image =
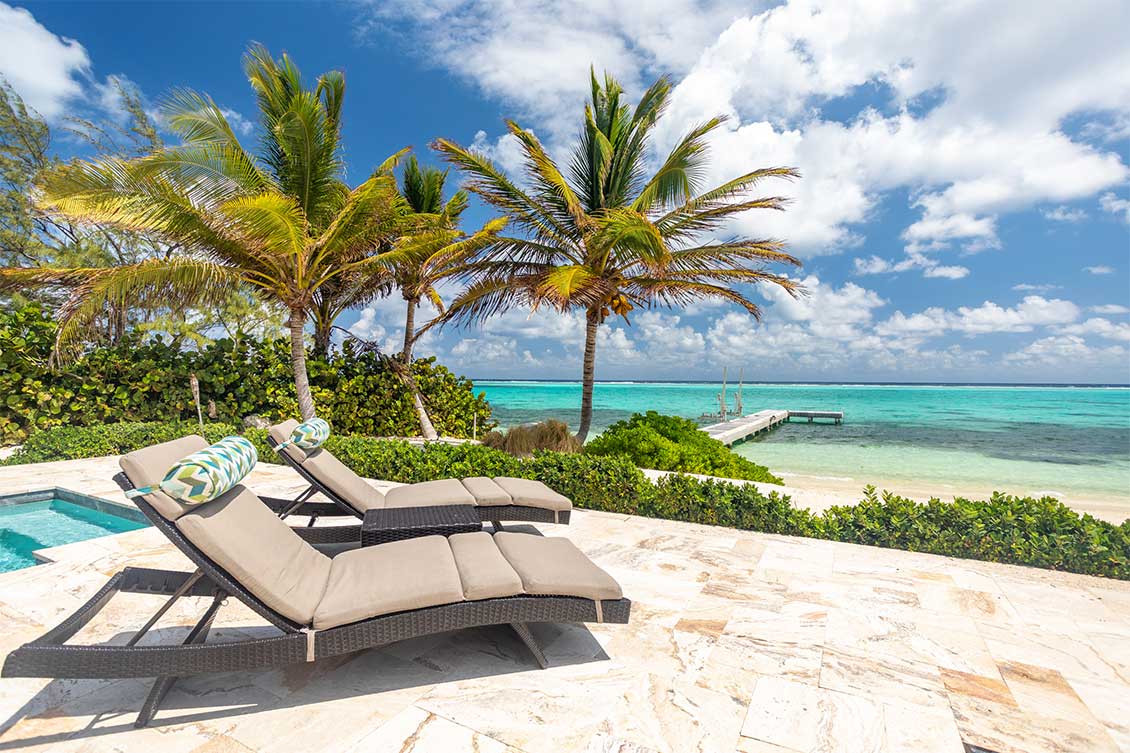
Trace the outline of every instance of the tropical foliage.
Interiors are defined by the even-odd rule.
[[[673,474],[651,483],[627,458],[539,451],[526,460],[482,445],[430,443],[420,447],[406,442],[333,434],[325,446],[362,476],[408,483],[455,477],[506,475],[538,479],[570,498],[579,507],[777,534],[818,538],[974,559],[1026,565],[1130,580],[1130,520],[1118,526],[1076,512],[1054,499],[994,494],[991,499],[917,502],[867,487],[859,504],[835,507],[819,515],[794,507],[787,495],[762,493],[753,486]],[[35,459],[58,459],[125,452],[185,432],[184,424],[170,427],[146,423],[144,430],[128,425],[51,430],[37,434],[29,444]],[[248,430],[246,434],[256,445],[262,459],[273,456],[263,430]],[[235,428],[205,429],[208,436],[222,435]],[[31,453],[8,462],[28,462]]]
[[[111,306],[139,299],[198,301],[224,297],[233,289],[246,289],[285,312],[290,330],[292,365],[300,414],[306,419],[314,414],[302,332],[324,287],[345,285],[381,271],[380,252],[401,239],[401,221],[409,212],[391,173],[404,151],[383,162],[355,189],[344,183],[340,131],[345,82],[340,71],[325,72],[309,89],[289,56],[275,61],[264,47],[255,46],[245,57],[245,69],[258,100],[261,142],[258,154],[245,150],[223,112],[209,97],[187,90],[177,91],[166,105],[167,124],[184,142],[134,159],[109,158],[60,166],[45,176],[43,206],[69,218],[154,234],[179,248],[177,253],[107,268],[43,268],[0,271],[0,280],[9,288],[32,285],[67,287],[72,294],[61,310],[60,346],[72,345],[82,330]],[[358,304],[381,290],[371,285],[352,300]]]
[[[134,231],[95,222],[79,222],[38,205],[36,177],[61,165],[52,154],[52,144],[60,133],[71,142],[78,141],[97,157],[133,158],[163,147],[163,142],[136,89],[112,76],[108,93],[115,97],[124,118],[99,121],[69,117],[52,127],[25,104],[16,92],[0,80],[0,266],[47,267],[104,267],[131,263],[177,251],[152,233]],[[278,336],[282,320],[243,291],[231,290],[225,298],[202,305],[180,305],[178,301],[152,298],[121,305],[110,303],[86,328],[87,339],[96,344],[115,344],[133,330],[164,334],[176,343],[199,344],[209,339],[208,333],[239,339],[244,336]],[[32,299],[57,307],[62,301],[50,291],[25,289],[14,291],[8,303],[17,307]]]
[[[732,451],[721,442],[705,434],[694,421],[680,417],[661,415],[653,410],[644,414],[635,414],[626,420],[617,422],[584,446],[584,453],[594,455],[625,455],[641,468],[699,474],[779,484],[784,483],[765,468]]]
[[[0,446],[35,440],[51,427],[96,426],[102,422],[196,420],[197,413],[189,383],[194,375],[198,381],[203,416],[240,425],[244,417],[254,413],[275,421],[298,415],[287,340],[221,339],[197,349],[183,349],[159,337],[143,339],[136,332],[117,346],[94,348],[60,371],[48,366],[58,326],[34,307],[7,314],[0,313]],[[401,375],[375,354],[358,352],[350,342],[326,357],[311,356],[308,364],[312,391],[322,415],[339,431],[380,436],[413,436],[419,431],[412,398],[404,389]],[[445,436],[470,437],[493,427],[485,397],[473,392],[471,383],[426,358],[412,362],[411,373],[426,401],[436,409],[436,429]]]
[[[726,118],[714,117],[689,131],[651,173],[648,169],[652,131],[669,103],[671,83],[663,77],[645,92],[634,109],[624,102],[621,86],[609,75],[601,83],[593,73],[591,101],[585,108],[582,130],[566,175],[533,134],[510,120],[506,125],[523,152],[524,175],[511,177],[484,155],[442,138],[433,147],[467,175],[466,188],[510,217],[512,227],[522,232],[501,238],[473,271],[471,284],[449,307],[449,320],[473,321],[489,317],[513,306],[583,312],[585,323],[582,402],[578,438],[583,442],[590,428],[598,326],[614,315],[628,321],[630,312],[638,307],[679,306],[711,297],[738,304],[755,317],[760,315],[758,308],[741,286],[767,282],[795,294],[796,282],[767,268],[771,264],[798,265],[798,260],[784,252],[782,241],[742,237],[719,241],[705,239],[741,213],[756,209],[783,209],[783,197],[753,197],[749,193],[767,179],[797,177],[795,169],[780,167],[756,169],[705,191],[701,182],[707,166],[707,138]]]

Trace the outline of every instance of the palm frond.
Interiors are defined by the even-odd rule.
[[[78,283],[57,314],[59,324],[55,349],[57,357],[66,358],[75,354],[83,336],[97,317],[104,313],[108,305],[123,307],[144,298],[163,301],[173,306],[191,303],[217,303],[225,299],[240,282],[240,276],[229,267],[205,261],[175,258],[171,259],[151,259],[133,265],[81,270],[56,270],[62,278]]]
[[[668,155],[663,164],[647,183],[632,204],[634,210],[644,212],[678,203],[684,203],[696,193],[704,171],[708,148],[705,137],[727,119],[720,115],[693,128]]]
[[[457,167],[468,176],[466,188],[493,206],[512,217],[516,223],[542,243],[564,245],[574,244],[581,238],[577,230],[559,222],[553,210],[520,189],[489,159],[466,149],[448,140],[440,138],[433,143],[432,148],[441,153],[445,160]]]

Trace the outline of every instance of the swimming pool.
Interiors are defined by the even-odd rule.
[[[37,561],[32,553],[37,550],[143,528],[149,525],[143,514],[133,508],[59,488],[19,494],[0,496],[0,573],[36,565]]]

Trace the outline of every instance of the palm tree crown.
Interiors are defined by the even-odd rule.
[[[521,234],[499,238],[470,274],[471,284],[449,307],[447,319],[469,321],[489,317],[515,305],[585,311],[586,327],[581,418],[578,436],[584,441],[590,426],[596,340],[599,325],[612,315],[627,319],[634,307],[681,306],[703,298],[718,298],[738,304],[757,318],[759,307],[737,285],[768,282],[795,294],[796,282],[767,268],[768,263],[800,264],[778,240],[745,238],[709,239],[737,214],[754,209],[783,209],[787,200],[779,196],[751,197],[749,191],[766,178],[797,178],[795,169],[780,167],[756,169],[711,189],[700,190],[707,157],[707,136],[726,120],[719,116],[691,129],[653,172],[648,171],[649,136],[670,99],[671,84],[663,77],[646,91],[634,109],[622,101],[622,87],[609,75],[601,82],[591,75],[592,97],[584,112],[584,123],[566,177],[534,134],[507,120],[508,130],[521,146],[524,164],[522,181],[513,180],[484,156],[442,138],[433,146],[468,176],[467,189],[509,215]]]

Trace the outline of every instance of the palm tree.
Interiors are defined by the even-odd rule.
[[[220,108],[208,97],[187,90],[176,92],[167,104],[168,125],[184,142],[135,159],[107,158],[91,162],[76,161],[44,176],[42,206],[70,218],[156,234],[180,248],[179,253],[106,268],[0,269],[0,288],[32,285],[69,287],[71,295],[61,309],[57,351],[73,347],[86,326],[108,306],[141,299],[198,301],[223,298],[234,288],[245,288],[286,311],[298,407],[304,419],[314,416],[315,408],[306,371],[304,328],[324,288],[379,268],[377,250],[396,234],[407,210],[390,173],[403,152],[395,154],[353,190],[343,182],[339,121],[346,82],[338,70],[321,75],[312,88],[305,88],[298,68],[287,55],[276,61],[264,47],[256,45],[245,55],[244,66],[259,103],[260,151],[255,155],[244,148]]]
[[[592,102],[585,107],[583,128],[566,177],[535,136],[509,120],[506,126],[522,148],[525,172],[521,187],[486,157],[442,138],[432,146],[468,176],[467,189],[507,214],[524,235],[500,238],[477,265],[470,286],[449,305],[447,320],[478,321],[516,305],[584,311],[586,321],[579,440],[584,441],[591,426],[595,355],[599,325],[615,314],[626,320],[633,307],[680,306],[707,297],[736,303],[758,318],[760,308],[734,285],[767,282],[796,295],[797,283],[766,268],[769,263],[800,264],[778,240],[742,238],[704,240],[703,236],[720,229],[735,215],[753,209],[784,209],[784,197],[751,197],[748,192],[766,178],[796,178],[796,169],[779,167],[754,170],[704,192],[699,189],[707,151],[706,137],[726,120],[719,116],[691,129],[650,176],[647,169],[648,136],[667,106],[671,86],[663,77],[647,90],[634,110],[621,102],[622,88],[607,74],[603,85],[591,74]]]
[[[421,168],[414,156],[408,159],[404,168],[401,193],[412,213],[404,220],[404,234],[389,251],[381,257],[381,269],[386,270],[389,284],[399,290],[406,304],[403,344],[399,357],[405,381],[412,393],[423,437],[435,439],[437,434],[430,421],[420,393],[411,374],[413,345],[428,327],[416,328],[416,311],[425,297],[442,315],[445,305],[436,287],[443,281],[464,275],[474,268],[474,258],[493,242],[506,223],[505,218],[491,220],[471,236],[465,236],[458,228],[459,219],[467,204],[467,194],[459,190],[446,202],[443,195],[447,172],[433,168]]]

